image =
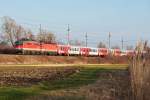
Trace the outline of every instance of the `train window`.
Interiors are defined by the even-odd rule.
[[[71,51],[74,51],[74,48],[70,48]]]
[[[72,51],[75,51],[74,48],[69,49]]]
[[[92,49],[89,49],[89,52],[92,52]]]
[[[75,51],[77,51],[75,47],[74,50]]]
[[[75,51],[79,51],[79,48],[75,48]]]
[[[97,49],[95,49],[95,52],[97,52]]]
[[[90,52],[97,52],[97,50],[95,49],[90,49]]]

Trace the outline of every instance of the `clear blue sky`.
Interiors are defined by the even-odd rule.
[[[15,19],[18,23],[25,24],[29,27],[30,27],[34,30],[37,30],[40,23],[43,27],[55,33],[56,34],[58,39],[61,40],[65,41],[66,39],[66,32],[67,24],[70,24],[71,30],[71,39],[76,39],[84,41],[84,36],[85,32],[87,32],[89,36],[89,45],[94,46],[96,46],[93,44],[99,42],[97,41],[102,41],[107,42],[108,32],[112,32],[112,45],[118,44],[118,45],[122,44],[120,42],[122,36],[126,40],[124,41],[129,41],[129,42],[125,44],[134,44],[136,40],[140,38],[143,39],[150,39],[150,0],[0,0],[0,17],[5,16],[9,16]]]

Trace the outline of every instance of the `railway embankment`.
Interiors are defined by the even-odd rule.
[[[0,64],[127,64],[129,59],[126,57],[109,57],[111,56],[102,58],[100,57],[89,57],[73,56],[54,56],[38,55],[12,55],[4,54],[0,54]]]

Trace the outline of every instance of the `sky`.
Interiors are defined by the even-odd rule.
[[[70,34],[70,39],[73,40],[85,41],[85,33],[89,34],[88,35],[88,45],[91,46],[96,46],[98,42],[102,41],[103,42],[108,43],[108,34],[110,31],[111,35],[111,45],[121,45],[121,38],[123,38],[125,42],[124,41],[124,46],[129,45],[135,45],[136,41],[140,39],[145,40],[149,40],[150,38],[150,0],[0,0],[0,18],[4,16],[9,16],[14,19],[20,24],[25,25],[23,26],[28,27],[32,30],[36,32],[39,28],[40,23],[41,24],[43,28],[48,30],[54,33],[59,41],[66,42],[67,40],[67,26],[69,23],[71,29]]]

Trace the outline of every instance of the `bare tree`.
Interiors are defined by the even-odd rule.
[[[41,42],[50,43],[55,43],[55,35],[51,32],[44,30],[46,31],[42,30],[39,34],[38,32],[37,40]]]
[[[98,48],[106,48],[106,47],[105,43],[101,42],[100,43],[99,41]]]
[[[35,40],[35,37],[30,29],[26,29],[25,31],[25,35],[28,40]]]
[[[14,42],[22,38],[23,37],[24,37],[25,32],[24,28],[20,25],[19,25],[14,21],[16,20],[14,20],[9,17],[3,17],[3,19],[2,30],[6,38],[11,44],[13,46],[14,46]]]
[[[8,43],[7,38],[6,40],[6,36],[3,36],[5,35],[1,33],[0,36],[0,45],[5,45],[3,44],[7,45]]]

